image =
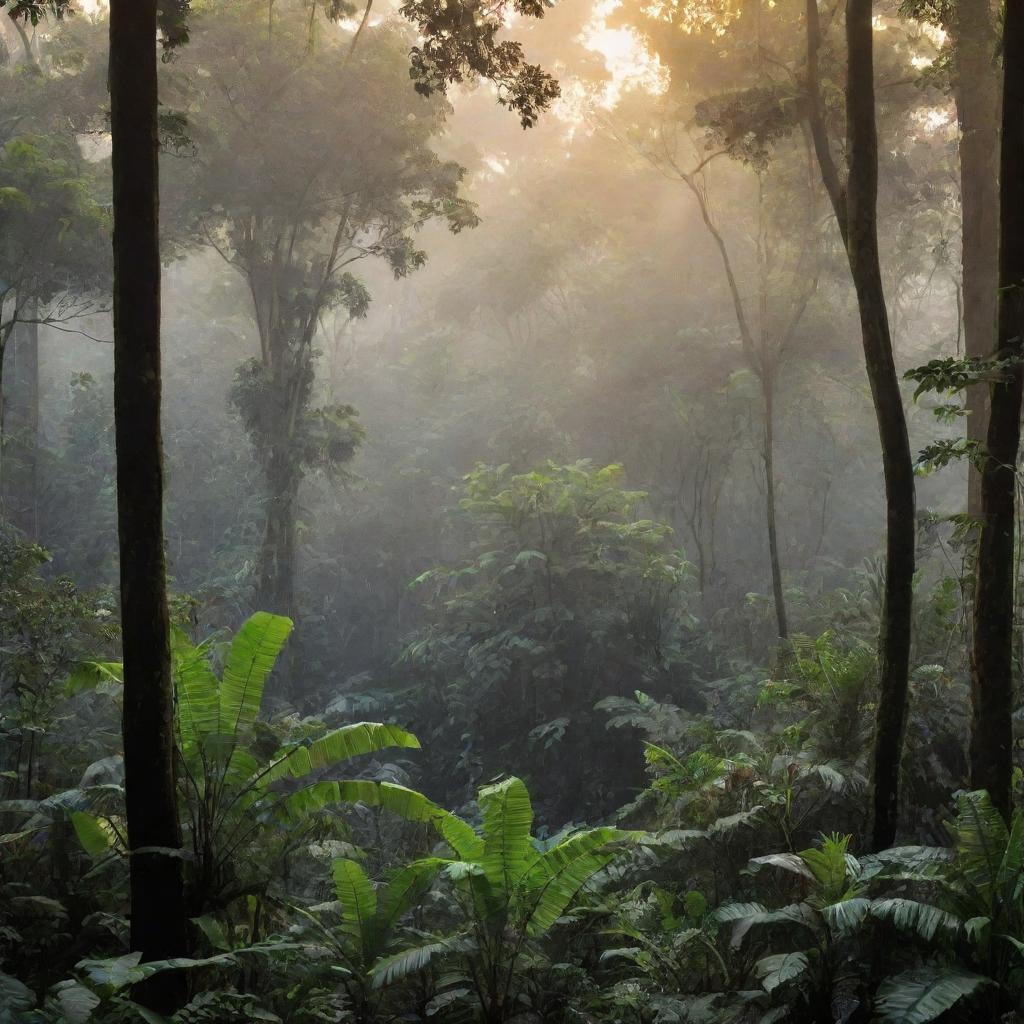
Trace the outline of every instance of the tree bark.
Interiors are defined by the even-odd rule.
[[[987,790],[995,806],[1008,819],[1012,808],[1012,716],[1014,691],[1013,638],[1014,619],[1016,476],[1024,379],[1019,361],[1003,373],[990,390],[990,414],[981,486],[982,508],[976,576],[972,670],[971,786]],[[1021,172],[1024,161],[1024,0],[1007,0],[1004,17],[1003,56],[1004,70],[1001,159],[998,342],[1001,357],[1020,360],[1024,351],[1024,177]]]
[[[816,0],[807,0],[808,68],[809,105],[812,135],[823,181],[830,198],[846,248],[858,302],[864,355],[881,444],[886,506],[886,571],[879,641],[879,694],[872,765],[872,847],[877,851],[893,844],[898,824],[900,765],[906,728],[915,554],[915,481],[903,401],[895,365],[880,265],[877,223],[878,147],[875,105],[872,0],[846,0],[847,77],[846,102],[848,176],[844,187],[833,161],[821,97],[818,60],[821,38]]]
[[[296,522],[298,494],[302,474],[285,445],[271,451],[266,468],[269,491],[264,539],[259,557],[257,603],[259,609],[293,617],[296,544]]]
[[[130,872],[131,945],[146,961],[186,955],[186,927],[174,768],[173,701],[163,528],[163,479],[161,421],[160,294],[157,97],[157,0],[110,0],[110,68],[114,230],[114,397],[124,677],[123,732],[128,843],[132,852]],[[185,990],[182,972],[164,972],[136,989],[136,998],[158,1012],[173,1012],[184,1000]]]
[[[998,254],[999,218],[998,168],[999,158],[999,87],[996,57],[998,42],[995,15],[989,0],[978,0],[973,4],[957,3],[952,26],[956,56],[956,80],[955,97],[961,136],[959,147],[961,181],[963,317],[966,356],[984,358],[992,355],[997,337],[999,262]],[[970,387],[966,393],[967,433],[970,440],[983,443],[987,435],[988,411],[988,388],[983,384]],[[977,517],[981,512],[981,475],[972,463],[968,471],[968,514]]]

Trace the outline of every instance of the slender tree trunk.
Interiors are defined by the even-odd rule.
[[[886,497],[886,575],[880,646],[880,687],[873,758],[873,846],[876,850],[892,845],[897,832],[900,764],[906,725],[915,553],[915,479],[902,395],[895,366],[880,267],[877,224],[878,161],[874,82],[872,0],[847,0],[848,83],[847,102],[849,173],[847,188],[849,261],[858,299],[866,364],[875,408],[882,450]]]
[[[982,509],[975,596],[972,671],[971,786],[988,791],[995,805],[1007,819],[1012,808],[1012,715],[1014,691],[1013,634],[1014,619],[1016,478],[1024,378],[1020,364],[1013,365],[990,390],[990,415],[987,436],[987,451],[982,474]],[[1003,52],[1004,75],[1002,125],[998,339],[1001,357],[1019,359],[1024,355],[1024,104],[1024,0],[1007,0],[1004,19]]]
[[[765,369],[761,380],[764,402],[763,456],[766,487],[766,516],[770,563],[778,636],[782,640],[788,640],[789,633],[779,549],[775,485],[774,438],[774,377],[772,371]]]
[[[676,170],[697,201],[702,219],[718,250],[732,300],[743,352],[752,370],[757,376],[766,400],[765,417],[773,414],[768,408],[768,388],[775,386],[766,382],[766,375],[777,372],[778,354],[770,355],[767,337],[767,288],[761,230],[759,231],[758,258],[761,274],[759,295],[761,344],[758,350],[725,239],[713,220],[706,195],[694,176],[677,167]],[[775,499],[774,465],[773,452],[769,455],[767,439],[764,454],[767,502],[767,526],[769,538],[769,563],[779,639],[788,639],[788,629],[777,537],[777,509]],[[766,438],[774,430],[765,420],[764,429]],[[763,198],[759,188],[759,212],[763,210]]]
[[[903,401],[895,365],[880,265],[877,224],[878,147],[875,105],[872,0],[846,0],[847,77],[846,102],[848,178],[844,187],[833,159],[824,118],[818,60],[821,38],[816,0],[807,0],[808,76],[812,137],[821,172],[845,243],[858,302],[865,359],[881,444],[886,502],[886,571],[879,643],[879,691],[872,770],[872,846],[876,850],[892,845],[898,826],[900,764],[906,727],[915,557],[915,482]]]
[[[956,103],[961,134],[959,147],[961,184],[963,313],[966,355],[970,357],[986,358],[994,351],[997,335],[999,262],[998,254],[999,220],[998,165],[999,161],[999,86],[996,56],[998,41],[995,13],[989,0],[976,0],[972,4],[957,3],[952,27],[956,53]],[[983,443],[987,435],[988,409],[988,388],[982,384],[969,388],[966,397],[968,438]],[[976,517],[981,514],[981,475],[972,464],[968,471],[968,513]]]
[[[157,99],[157,0],[110,0],[110,71],[114,230],[114,396],[124,676],[123,725],[127,827],[130,850],[131,945],[148,961],[187,954],[179,825],[174,776],[173,702],[163,529],[163,482],[161,420],[160,296]],[[138,988],[137,998],[155,1011],[171,1012],[184,1001],[185,989],[182,972],[164,972]]]

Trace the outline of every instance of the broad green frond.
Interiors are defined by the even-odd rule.
[[[799,856],[830,901],[838,899],[847,888],[847,877],[849,873],[847,850],[851,836],[832,835],[822,839],[819,847],[802,851]]]
[[[873,902],[870,911],[873,917],[890,921],[898,928],[914,931],[929,943],[939,931],[953,935],[960,930],[962,923],[957,917],[935,906],[904,898],[891,898]]]
[[[770,994],[780,987],[798,978],[807,972],[811,966],[806,952],[795,952],[766,956],[757,962],[754,969],[766,992]]]
[[[985,977],[952,967],[913,969],[885,980],[879,988],[875,1004],[876,1018],[884,1024],[927,1024],[936,1020],[962,1000],[973,995],[991,982]]]
[[[375,930],[378,941],[383,942],[398,922],[418,901],[430,888],[438,874],[448,862],[440,858],[426,858],[406,866],[393,875],[385,889],[379,895]]]
[[[360,865],[350,859],[340,858],[332,861],[332,874],[336,896],[341,904],[343,929],[356,943],[362,957],[366,954],[370,945],[378,905],[376,894],[371,883]]]
[[[434,819],[435,824],[445,841],[462,860],[473,862],[481,861],[484,854],[485,845],[484,841],[469,824],[454,814],[446,812],[443,815]]]
[[[373,967],[370,973],[374,988],[380,988],[404,978],[411,974],[423,969],[436,957],[443,954],[449,950],[449,943],[442,941],[427,944],[400,952],[381,961]]]
[[[1014,891],[1020,882],[1024,864],[1024,815],[1018,810],[1013,815],[1007,842],[997,875],[997,886],[1004,899],[1015,899]]]
[[[967,882],[977,889],[983,900],[990,903],[1010,837],[1005,824],[985,791],[960,793],[957,802],[957,820],[947,825],[955,843],[958,868]]]
[[[219,683],[209,662],[209,652],[201,647],[195,648],[178,629],[172,632],[172,648],[177,706],[177,720],[183,755],[189,759],[196,750],[202,738],[215,732],[218,728],[219,710]]]
[[[852,897],[822,907],[820,912],[834,933],[839,934],[845,933],[853,930],[860,926],[868,914],[871,901],[863,897]]]
[[[293,623],[289,618],[265,612],[257,612],[251,616],[232,639],[225,661],[219,693],[219,720],[216,731],[234,736],[241,730],[252,726],[258,716],[265,684],[292,629]]]
[[[803,859],[803,856],[791,853],[779,853],[751,858],[750,865],[777,867],[798,875],[810,881],[814,881],[814,875],[809,867]]]
[[[489,882],[509,894],[536,857],[531,840],[533,813],[528,791],[520,779],[514,777],[497,784],[483,788],[479,793],[478,802],[482,814],[484,846],[482,864]]]
[[[83,848],[89,856],[96,858],[104,856],[110,852],[116,842],[116,836],[112,828],[95,816],[81,811],[71,811],[69,815],[77,837]]]
[[[626,838],[629,834],[613,828],[599,828],[572,836],[543,854],[527,872],[521,884],[521,898],[528,908],[526,924],[530,934],[535,936],[545,933],[563,913],[586,882],[615,858],[617,852],[606,849],[610,843]]]
[[[303,777],[316,770],[346,761],[354,757],[392,747],[419,749],[420,744],[414,735],[396,726],[377,723],[355,723],[333,731],[307,745],[302,745],[280,752],[275,759],[275,764],[262,776],[265,784],[286,776]]]

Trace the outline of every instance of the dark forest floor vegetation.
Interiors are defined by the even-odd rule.
[[[0,0],[0,1024],[911,1024],[1024,1021],[1024,797],[1019,445],[1024,366],[1024,0],[559,0],[370,0]]]

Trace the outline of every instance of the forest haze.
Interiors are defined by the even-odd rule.
[[[0,0],[0,1022],[338,1022],[736,1024],[1024,1020],[1024,814],[1018,457],[1024,369],[1024,0]]]

